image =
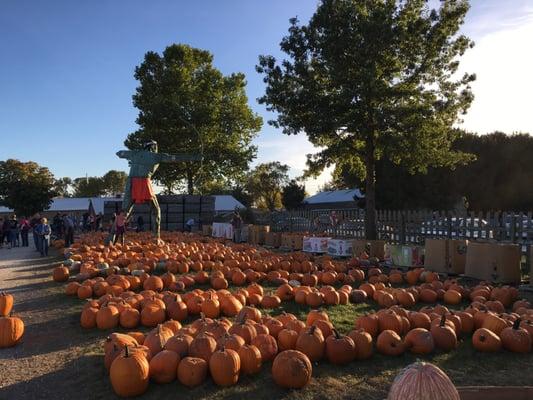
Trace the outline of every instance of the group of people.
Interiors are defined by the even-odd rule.
[[[52,230],[46,218],[41,218],[40,214],[36,214],[30,219],[25,217],[19,218],[15,215],[4,218],[0,217],[0,225],[1,229],[0,236],[0,248],[6,246],[7,250],[16,247],[29,247],[29,233],[32,232],[36,250],[40,252],[42,256],[47,256]]]
[[[21,246],[24,247],[28,246],[28,238],[29,232],[32,228],[30,225],[30,221],[25,217],[17,219],[17,215],[13,215],[5,218],[0,217],[0,247],[6,245],[8,249]]]

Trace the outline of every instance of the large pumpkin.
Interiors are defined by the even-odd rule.
[[[14,346],[19,342],[23,335],[24,331],[24,324],[22,320],[16,317],[0,317],[0,348],[5,348]]]
[[[224,387],[233,385],[237,383],[241,365],[238,353],[230,349],[222,349],[214,352],[209,361],[209,369],[214,382],[218,385]]]
[[[272,367],[272,375],[275,382],[278,385],[285,388],[298,389],[307,385],[311,379],[312,373],[312,366],[308,357],[300,351],[294,350],[287,350],[278,354],[274,360]]]
[[[447,375],[439,368],[429,363],[418,362],[408,366],[397,375],[392,385],[387,398],[389,400],[460,400],[459,393]]]
[[[262,360],[261,353],[257,347],[253,345],[243,345],[238,352],[241,362],[241,372],[245,374],[254,374],[259,372],[262,364]]]
[[[431,334],[427,329],[421,328],[415,328],[408,332],[404,339],[404,343],[407,349],[409,349],[412,353],[417,354],[428,354],[433,352],[435,346],[433,338]]]
[[[116,394],[122,397],[129,397],[138,396],[142,394],[147,390],[149,382],[149,364],[146,358],[139,352],[130,353],[127,345],[123,354],[118,356],[111,365],[110,374],[110,378],[112,386]]]

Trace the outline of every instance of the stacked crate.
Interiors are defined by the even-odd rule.
[[[161,211],[161,230],[176,231],[180,231],[185,230],[186,222],[192,218],[195,222],[194,228],[199,230],[202,225],[208,225],[212,224],[215,212],[215,197],[211,196],[189,195],[158,195],[157,197]],[[149,202],[144,204],[135,204],[131,219],[132,225],[136,225],[137,218],[141,215],[144,220],[146,230],[155,225],[155,216]],[[110,201],[104,203],[104,221],[110,221],[113,213],[120,209],[121,204],[114,201]]]

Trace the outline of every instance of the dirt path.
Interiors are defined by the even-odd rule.
[[[10,292],[15,298],[14,313],[22,318],[25,324],[25,332],[22,343],[13,348],[0,350],[0,399],[51,399],[72,398],[75,391],[65,389],[81,383],[84,369],[100,366],[101,360],[96,356],[87,355],[80,358],[80,354],[86,354],[95,348],[101,337],[94,334],[83,334],[79,328],[75,310],[69,309],[70,305],[66,300],[61,287],[51,280],[51,269],[58,264],[59,258],[56,254],[44,258],[32,248],[0,249],[0,289]],[[79,335],[72,335],[72,330],[79,331]],[[96,398],[90,395],[83,398]]]

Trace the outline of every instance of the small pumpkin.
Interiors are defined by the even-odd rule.
[[[207,333],[201,333],[196,336],[189,346],[189,356],[194,357],[201,358],[208,362],[215,351],[217,347],[217,343],[213,336]]]
[[[305,354],[310,360],[314,362],[319,361],[323,357],[325,348],[325,341],[322,332],[314,325],[313,325],[300,334],[297,340],[295,349]]]
[[[181,359],[189,355],[189,349],[190,345],[194,339],[192,336],[182,333],[178,333],[167,340],[164,346],[165,350],[173,351],[177,353]]]
[[[379,352],[386,355],[395,356],[401,355],[405,351],[405,347],[400,337],[395,331],[391,330],[383,330],[379,335],[376,342],[376,347]]]
[[[175,352],[167,350],[163,350],[158,353],[150,360],[149,365],[149,375],[151,379],[155,382],[160,384],[169,383],[176,379],[177,376],[176,373],[180,359],[178,354]]]
[[[340,365],[350,363],[355,357],[355,344],[352,338],[348,336],[341,336],[337,330],[333,328],[333,334],[327,337],[325,344],[325,352],[326,356],[331,363]]]
[[[355,349],[355,359],[360,360],[368,359],[372,356],[373,352],[373,339],[371,335],[367,332],[362,329],[356,329],[349,332],[348,336],[354,341]]]
[[[261,352],[256,346],[252,345],[243,345],[238,352],[241,362],[241,372],[245,374],[254,374],[259,372],[261,368],[262,362]]]
[[[268,334],[259,334],[253,339],[251,344],[257,347],[261,354],[261,359],[264,361],[272,361],[278,353],[278,346],[277,342],[275,338]]]
[[[278,354],[274,360],[272,367],[272,375],[275,383],[283,388],[296,389],[300,389],[308,384],[312,375],[312,366],[308,357],[302,352],[295,350],[287,350]]]
[[[416,328],[409,331],[405,337],[404,342],[406,348],[410,350],[414,354],[428,354],[433,352],[435,346],[433,338],[431,334],[427,329],[421,328]]]
[[[196,357],[186,357],[179,362],[177,373],[177,377],[179,382],[184,385],[188,387],[194,387],[199,385],[203,383],[207,376],[208,367],[208,363],[204,359]]]
[[[474,348],[479,351],[484,352],[495,352],[500,351],[502,346],[500,337],[493,332],[485,328],[478,328],[474,333],[472,337],[472,343]]]
[[[0,348],[5,348],[12,347],[19,343],[24,333],[24,322],[20,318],[11,316],[12,317],[0,317]]]
[[[454,329],[448,325],[446,325],[446,317],[447,316],[443,315],[440,320],[438,324],[432,326],[430,331],[435,343],[436,347],[442,350],[447,351],[454,350],[457,346],[457,337]]]
[[[521,318],[517,318],[514,322],[512,327],[508,327],[502,330],[500,336],[502,343],[503,347],[507,350],[518,353],[527,353],[531,351],[532,347],[532,340],[530,335],[528,331],[520,326],[521,322]]]

